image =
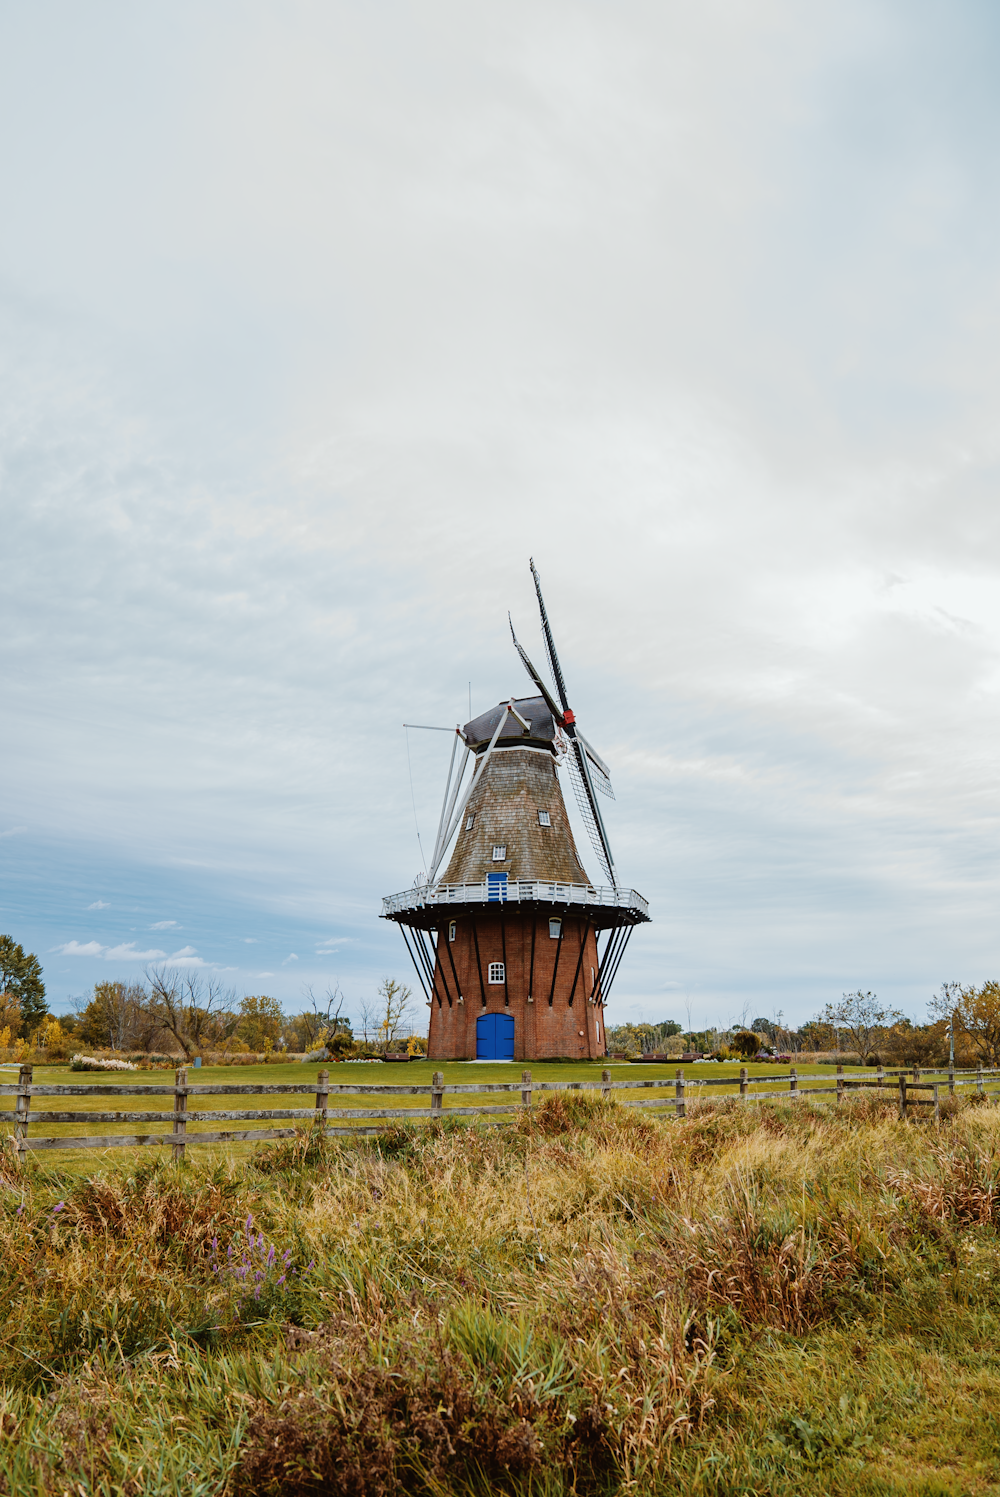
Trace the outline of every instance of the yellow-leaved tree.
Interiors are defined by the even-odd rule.
[[[278,1041],[284,1019],[278,1000],[265,995],[243,997],[239,1004],[239,1020],[237,1026],[237,1033],[253,1052],[269,1054]]]
[[[956,1037],[965,1034],[977,1059],[990,1068],[1000,1065],[1000,981],[985,981],[979,987],[951,982],[943,984],[941,991],[931,1000],[930,1011],[938,1018],[954,1023]]]

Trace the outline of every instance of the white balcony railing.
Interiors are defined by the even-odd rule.
[[[509,881],[504,886],[484,881],[475,883],[447,884],[417,886],[383,899],[383,914],[389,916],[415,909],[456,904],[505,902],[510,903],[543,901],[552,903],[597,906],[630,910],[648,919],[648,902],[635,890],[609,887],[545,881]]]

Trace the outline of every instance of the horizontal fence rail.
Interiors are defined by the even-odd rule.
[[[934,1121],[940,1120],[940,1092],[974,1086],[983,1097],[988,1086],[1000,1086],[1000,1070],[884,1072],[845,1075],[841,1066],[831,1085],[801,1085],[818,1077],[799,1078],[795,1068],[779,1075],[750,1076],[746,1068],[726,1076],[686,1078],[681,1068],[672,1077],[614,1080],[607,1069],[599,1081],[533,1081],[529,1070],[516,1082],[445,1083],[439,1071],[429,1084],[330,1084],[328,1071],[322,1069],[313,1083],[279,1084],[189,1084],[187,1067],[178,1068],[173,1085],[101,1084],[35,1084],[31,1065],[21,1066],[16,1084],[0,1084],[0,1097],[14,1098],[12,1146],[20,1164],[34,1150],[170,1146],[174,1160],[183,1160],[188,1145],[263,1141],[295,1137],[303,1125],[318,1126],[321,1135],[375,1135],[392,1123],[450,1118],[505,1117],[531,1107],[534,1093],[599,1091],[605,1099],[619,1093],[622,1105],[672,1111],[676,1117],[685,1117],[686,1103],[719,1087],[737,1088],[740,1099],[755,1101],[785,1097],[833,1096],[839,1104],[850,1092],[873,1091],[896,1097],[899,1118],[907,1118],[912,1108],[932,1108]],[[35,1108],[32,1099],[137,1097],[172,1097],[172,1109],[87,1111]],[[188,1108],[192,1097],[312,1096],[312,1106],[225,1110]],[[171,1124],[170,1131],[120,1134],[81,1134],[29,1136],[30,1125],[45,1124]],[[383,1098],[428,1097],[430,1105],[329,1107],[330,1095]],[[292,1122],[299,1126],[186,1132],[188,1125],[224,1122]],[[468,1106],[444,1105],[445,1095],[518,1094],[512,1101]],[[672,1096],[644,1096],[653,1091],[672,1091]]]

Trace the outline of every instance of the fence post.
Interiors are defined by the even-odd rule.
[[[322,1139],[326,1136],[328,1117],[329,1083],[329,1070],[323,1069],[317,1074],[317,1085],[316,1102],[317,1120],[320,1126],[320,1135]]]
[[[19,1070],[18,1089],[15,1104],[15,1124],[14,1145],[18,1165],[24,1165],[26,1157],[26,1149],[25,1142],[29,1125],[28,1120],[33,1067],[29,1064],[22,1064]]]
[[[907,1115],[907,1085],[905,1073],[900,1072],[898,1077],[899,1099],[899,1118],[905,1120]]]
[[[798,1089],[798,1084],[797,1069],[793,1067],[790,1071],[789,1075],[790,1083],[790,1092],[795,1093]]]
[[[606,1100],[610,1099],[611,1095],[611,1077],[609,1069],[602,1069],[602,1098]]]
[[[742,1067],[740,1071],[739,1082],[739,1090],[741,1096],[746,1095],[748,1091],[748,1081],[747,1083],[748,1073],[746,1067]]]
[[[530,1070],[526,1070],[522,1072],[522,1081],[521,1100],[524,1107],[530,1109],[532,1105],[532,1097],[531,1074]],[[610,1074],[606,1071],[602,1074],[606,1077]]]
[[[175,1072],[175,1095],[172,1137],[172,1158],[175,1163],[183,1162],[185,1155],[185,1147],[187,1112],[187,1066],[182,1066]]]
[[[675,1117],[682,1118],[686,1116],[685,1092],[684,1074],[683,1069],[676,1070],[675,1093],[677,1103],[675,1110]]]
[[[842,1065],[838,1065],[837,1069],[836,1086],[836,1101],[839,1105],[843,1100],[845,1092],[845,1084]]]
[[[883,1064],[880,1060],[877,1067],[877,1082],[880,1089],[884,1083],[885,1076]]]
[[[939,1087],[936,1083],[933,1087],[934,1121],[938,1126],[940,1123],[940,1112]]]
[[[981,1062],[977,1066],[977,1076],[976,1080],[977,1092],[980,1096],[984,1094],[983,1075],[983,1070]]]
[[[948,1085],[949,1095],[954,1095],[955,1085],[955,1070],[953,1062],[950,1061],[948,1071]]]
[[[432,1079],[431,1102],[432,1120],[440,1117],[442,1112],[444,1087],[443,1072],[434,1072]]]
[[[913,1079],[914,1083],[920,1082],[920,1071],[918,1066],[914,1064],[913,1071]]]

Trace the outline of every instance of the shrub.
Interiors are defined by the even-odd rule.
[[[74,1071],[134,1071],[139,1068],[133,1063],[116,1059],[103,1059],[74,1053],[71,1060],[70,1069]]]

